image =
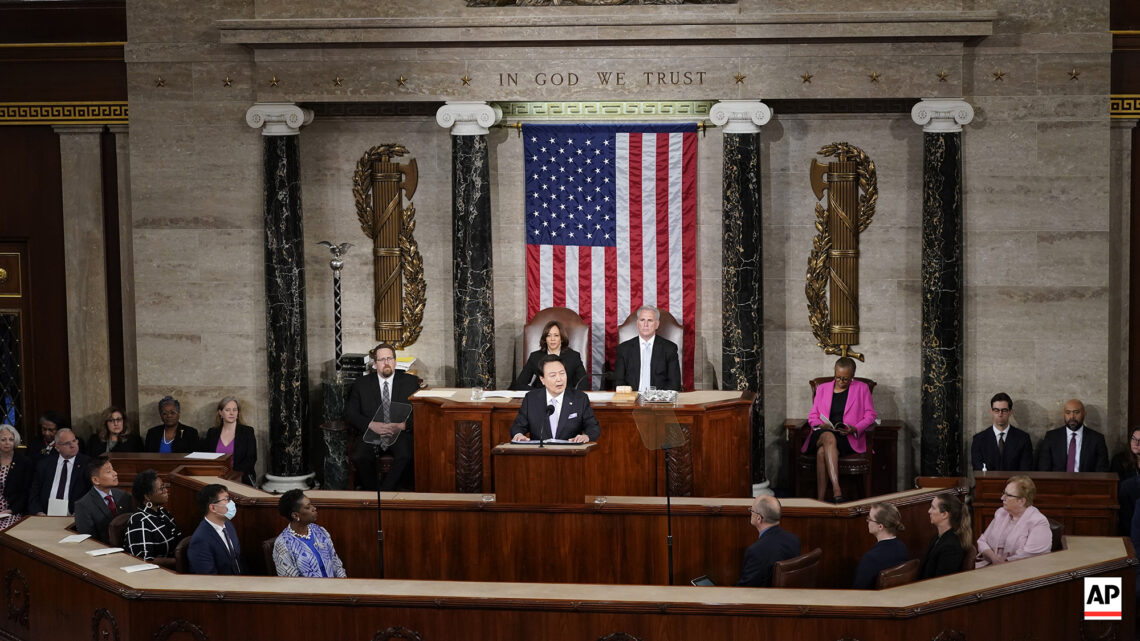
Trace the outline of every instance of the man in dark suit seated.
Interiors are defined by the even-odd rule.
[[[800,555],[801,545],[797,536],[782,529],[779,524],[783,511],[778,500],[770,495],[756,498],[750,510],[750,523],[758,532],[758,539],[746,549],[737,586],[760,587],[771,587],[773,566],[777,562],[787,560]]]
[[[542,362],[542,382],[545,388],[530,391],[525,396],[511,429],[513,441],[557,439],[578,443],[597,441],[600,435],[600,426],[595,417],[586,394],[576,389],[567,389],[567,376],[565,366],[557,355],[547,355]]]
[[[54,451],[37,462],[29,494],[28,513],[36,515],[66,516],[74,514],[75,502],[91,488],[86,468],[90,458],[79,452],[79,440],[71,429],[63,428],[56,431]]]
[[[993,426],[980,432],[973,437],[971,449],[972,466],[975,471],[980,471],[984,468],[988,471],[1004,470],[1009,471],[1032,471],[1032,448],[1029,434],[1010,425],[1012,414],[1012,400],[1004,391],[992,396],[990,404]]]
[[[230,522],[236,514],[236,505],[231,498],[225,486],[218,484],[209,484],[202,488],[197,495],[197,501],[205,516],[193,534],[188,549],[188,559],[190,572],[195,574],[238,575],[243,573],[241,561],[241,551],[235,526]]]
[[[132,512],[133,508],[133,500],[129,494],[117,488],[118,476],[108,456],[103,455],[93,458],[87,466],[86,473],[93,487],[75,503],[75,527],[78,532],[91,535],[101,542],[108,543],[108,528],[112,519],[119,514]]]
[[[680,391],[682,383],[679,365],[677,344],[655,334],[660,324],[660,314],[657,308],[649,305],[644,305],[637,309],[637,323],[638,336],[619,344],[617,348],[616,362],[613,375],[615,386],[627,385],[641,393],[650,387]],[[646,355],[650,356],[648,360],[644,359]]]
[[[1102,434],[1084,424],[1086,414],[1084,405],[1080,400],[1070,399],[1064,406],[1065,426],[1048,431],[1040,445],[1037,470],[1042,471],[1092,472],[1109,472],[1109,464],[1106,443]]]
[[[376,490],[378,485],[376,446],[363,440],[368,429],[382,436],[390,436],[397,432],[403,432],[388,449],[394,460],[379,489],[385,491],[395,491],[410,470],[414,457],[413,418],[410,414],[405,422],[393,423],[379,411],[394,403],[408,404],[408,398],[420,388],[418,378],[395,369],[396,361],[395,348],[382,342],[369,352],[376,374],[366,374],[354,382],[345,406],[345,419],[356,431],[358,438],[351,457],[356,469],[355,482],[363,490]]]

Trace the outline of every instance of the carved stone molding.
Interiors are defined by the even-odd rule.
[[[451,135],[458,136],[484,135],[488,133],[489,128],[501,120],[502,116],[502,109],[497,105],[491,105],[483,101],[449,101],[437,111],[436,116],[437,123],[442,127],[450,129]]]
[[[297,135],[301,127],[312,122],[313,118],[313,111],[309,109],[300,107],[292,103],[258,103],[249,108],[246,113],[246,123],[253,128],[261,128],[263,136],[284,136]]]
[[[382,631],[378,631],[373,638],[373,641],[389,641],[392,639],[403,639],[407,641],[422,641],[422,636],[416,631],[400,626],[393,626]]]
[[[710,110],[710,120],[718,126],[724,127],[723,132],[730,134],[754,134],[760,132],[760,127],[769,122],[772,116],[772,110],[762,102],[750,100],[723,100],[716,103]]]
[[[183,619],[178,619],[166,623],[155,632],[152,637],[152,641],[168,641],[178,634],[183,633],[195,641],[209,641],[208,635],[197,625]]]
[[[30,595],[26,578],[18,568],[14,568],[5,573],[4,580],[4,590],[7,600],[7,608],[8,620],[16,622],[26,629],[30,629],[29,619],[30,605]]]
[[[454,431],[455,435],[454,462],[456,473],[456,493],[479,493],[482,489],[483,468],[482,463],[482,424],[478,421],[456,421]]]
[[[685,445],[678,447],[670,448],[665,452],[668,459],[670,472],[667,480],[671,496],[692,496],[693,490],[693,476],[691,434],[691,426],[680,422],[677,426],[684,436]]]
[[[119,641],[120,638],[119,627],[115,618],[107,608],[99,608],[94,611],[92,619],[92,641]]]
[[[962,131],[962,126],[971,122],[974,116],[974,110],[970,104],[962,100],[938,99],[925,99],[914,105],[911,111],[912,118],[915,123],[923,126],[924,133],[956,133]]]

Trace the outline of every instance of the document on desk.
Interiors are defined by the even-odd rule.
[[[215,460],[224,456],[224,453],[212,452],[192,452],[185,455],[184,459],[211,460]]]
[[[586,394],[591,402],[607,402],[613,400],[614,396],[614,393],[609,391],[587,391]]]
[[[523,398],[528,392],[524,390],[492,390],[488,391],[484,391],[484,398]]]
[[[123,548],[119,547],[110,547],[106,548],[101,548],[99,549],[86,551],[86,554],[96,557],[115,553],[124,552]]]
[[[453,398],[457,391],[458,390],[419,390],[412,396],[419,398]]]
[[[160,568],[158,565],[149,563],[143,563],[141,564],[137,564],[121,567],[122,570],[128,573],[132,573]]]
[[[544,440],[535,440],[513,441],[514,444],[533,445],[545,444],[548,445],[577,445],[578,443],[563,439],[548,439]]]
[[[92,536],[88,534],[75,534],[65,537],[58,542],[63,543],[76,543],[84,541]]]

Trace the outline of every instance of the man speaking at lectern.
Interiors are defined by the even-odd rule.
[[[542,362],[542,381],[544,388],[529,391],[524,398],[511,430],[513,441],[556,439],[576,443],[584,443],[597,440],[600,435],[600,427],[592,411],[587,394],[574,388],[567,389],[567,373],[564,365],[557,355],[547,355]]]

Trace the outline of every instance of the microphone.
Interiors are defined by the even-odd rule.
[[[546,413],[548,417],[553,416],[555,409],[553,404],[548,404],[546,407]],[[541,432],[540,434],[540,447],[543,447],[544,439],[541,438]],[[549,423],[548,422],[547,431],[550,432]],[[553,439],[553,434],[551,433],[549,437],[551,439]]]

